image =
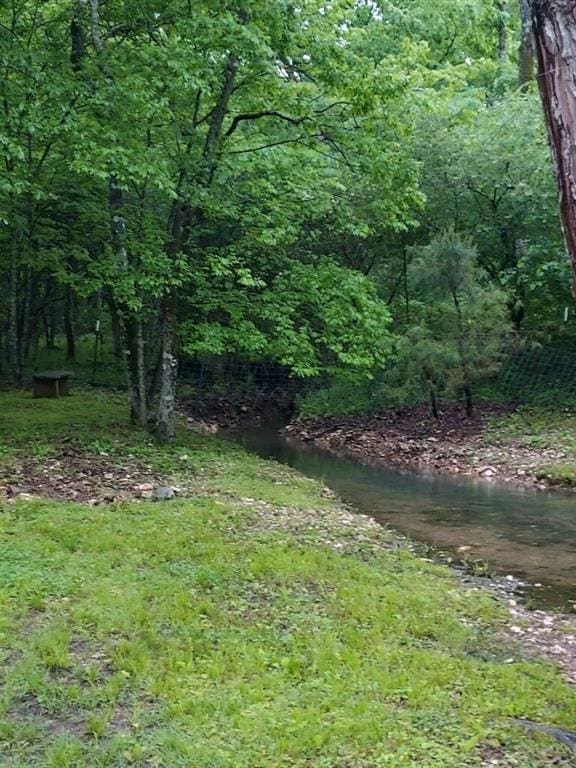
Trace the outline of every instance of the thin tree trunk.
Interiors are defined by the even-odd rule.
[[[113,320],[119,331],[120,344],[129,392],[131,408],[131,419],[143,427],[147,427],[147,408],[145,374],[144,349],[141,322],[131,319],[128,311],[116,302],[111,291],[110,304]],[[117,266],[122,270],[128,265],[128,255],[125,243],[126,225],[123,213],[125,198],[124,191],[115,178],[111,177],[109,184],[109,202],[111,233],[111,243]]]
[[[506,62],[508,53],[507,24],[507,4],[506,0],[497,0],[496,5],[498,13],[498,21],[497,25],[498,37],[498,58],[501,63]]]
[[[116,312],[111,311],[110,313],[112,334],[113,352],[116,357],[121,358],[123,357],[122,335],[119,320]]]
[[[68,285],[66,288],[65,304],[64,319],[64,328],[66,340],[66,362],[76,362],[76,350],[74,324],[74,298],[72,288]]]
[[[466,415],[470,418],[473,416],[473,401],[471,389],[471,382],[465,342],[464,325],[460,302],[458,295],[454,292],[452,297],[456,312],[458,337],[457,341],[463,382],[462,388],[465,398]]]
[[[20,320],[18,324],[18,363],[20,371],[24,370],[26,354],[29,341],[33,284],[32,270],[29,266],[26,270],[26,275],[23,299],[21,303]]]
[[[113,322],[119,327],[121,355],[129,395],[131,421],[143,427],[147,427],[147,405],[145,375],[144,348],[140,321],[124,317],[122,310],[114,299],[110,291],[108,299],[111,315],[115,318]]]
[[[161,372],[161,384],[157,420],[157,436],[163,442],[172,442],[175,436],[177,361],[175,349],[175,309],[173,296],[169,295],[164,299],[162,317],[162,349]]]
[[[39,277],[31,271],[32,279],[31,277],[30,292],[28,302],[28,313],[26,325],[23,334],[22,345],[23,349],[22,356],[23,360],[27,359],[38,335],[37,330],[40,315],[38,305],[39,283]]]
[[[151,404],[156,400],[160,386],[160,378],[162,366],[162,346],[158,351],[156,362],[150,380],[147,393],[148,402]]]
[[[49,277],[46,282],[44,301],[44,306],[42,312],[42,318],[44,326],[45,340],[45,345],[47,349],[54,349],[55,345],[56,329],[55,308],[57,301],[55,294],[53,280]]]
[[[431,412],[433,416],[436,420],[439,420],[439,412],[437,399],[436,388],[434,382],[432,378],[429,374],[426,374],[426,378],[428,386],[429,392]]]
[[[141,426],[146,426],[148,419],[146,379],[145,347],[142,322],[139,318],[137,322],[136,347],[136,373],[138,390],[139,410],[138,419]]]
[[[466,384],[463,389],[465,400],[466,410],[466,414],[468,418],[472,418],[474,413],[473,402],[472,394],[470,385]]]
[[[519,85],[522,90],[525,90],[530,82],[534,79],[534,49],[532,33],[531,8],[531,0],[519,0],[520,4],[521,30],[520,35],[519,58]]]
[[[18,302],[17,298],[18,288],[17,245],[16,235],[13,231],[11,238],[11,255],[9,268],[8,305],[7,349],[8,355],[8,372],[10,380],[19,387],[22,383],[22,371],[20,365],[20,359],[18,337]]]
[[[115,351],[119,351],[122,358],[128,387],[132,420],[143,427],[147,426],[146,371],[145,360],[145,351],[141,320],[133,320],[129,309],[116,301],[113,286],[109,286],[108,299],[111,312]],[[89,25],[92,42],[97,55],[97,62],[101,72],[107,79],[111,79],[111,74],[108,69],[104,41],[100,32],[99,0],[76,0],[71,27],[71,65],[76,72],[80,71],[84,61],[86,52],[86,44],[82,24],[83,6],[87,6],[89,13]],[[109,179],[108,198],[112,249],[118,269],[127,269],[129,259],[126,244],[126,222],[124,216],[125,192],[117,178],[112,174]]]
[[[48,304],[48,306],[44,314],[45,326],[45,330],[46,348],[51,350],[56,348],[56,327],[54,313],[54,303]]]
[[[566,246],[571,262],[574,282],[576,279],[576,5],[574,0],[532,0],[532,19],[538,71],[538,83],[554,162],[559,195],[561,219]],[[572,286],[575,292],[576,281]]]
[[[409,290],[408,267],[408,262],[407,249],[405,245],[403,248],[403,286],[404,292],[405,314],[406,323],[410,324],[410,299]]]

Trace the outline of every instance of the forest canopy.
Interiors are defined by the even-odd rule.
[[[337,0],[200,2],[137,0],[7,0],[0,9],[0,144],[5,168],[0,181],[0,258],[2,262],[2,376],[20,385],[35,367],[38,347],[64,345],[68,361],[74,361],[79,336],[103,327],[124,367],[133,418],[167,440],[173,438],[178,361],[234,357],[283,370],[289,377],[371,379],[394,364],[393,375],[459,394],[470,388],[473,369],[493,370],[512,334],[541,341],[571,336],[563,311],[570,302],[570,280],[545,129],[535,84],[523,3],[501,0]],[[446,241],[466,266],[458,292],[451,291],[445,279]]]

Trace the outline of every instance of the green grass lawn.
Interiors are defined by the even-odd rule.
[[[504,615],[491,597],[463,589],[450,572],[386,546],[386,535],[357,520],[357,527],[317,483],[218,440],[182,431],[178,445],[164,449],[124,423],[125,404],[113,396],[84,392],[61,401],[33,400],[27,394],[0,393],[0,473],[26,456],[42,461],[64,445],[112,457],[128,454],[189,489],[190,497],[160,504],[137,500],[92,507],[43,499],[1,502],[0,514],[0,765],[5,768],[86,768],[142,766],[169,768],[456,768],[495,765],[524,768],[550,766],[563,752],[545,737],[532,736],[507,723],[506,717],[517,716],[572,727],[576,721],[576,696],[551,666],[529,662],[508,663],[518,652],[500,647],[494,637]]]

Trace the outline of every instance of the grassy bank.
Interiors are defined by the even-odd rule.
[[[573,408],[559,407],[532,407],[521,407],[515,412],[493,420],[489,425],[484,436],[485,443],[501,446],[508,451],[522,451],[535,457],[535,468],[534,473],[538,479],[548,485],[569,488],[576,488],[576,412]]]
[[[107,395],[79,393],[63,401],[33,401],[27,394],[0,394],[0,481],[14,497],[2,500],[0,523],[0,764],[8,768],[147,766],[171,768],[380,768],[443,768],[490,765],[536,767],[563,760],[561,747],[511,726],[506,717],[524,717],[571,727],[576,719],[576,697],[549,665],[522,661],[492,640],[504,617],[490,596],[464,591],[449,572],[389,546],[386,534],[363,518],[346,513],[318,484],[275,464],[266,463],[229,444],[181,430],[179,445],[163,449],[124,423],[125,404]],[[40,488],[29,487],[23,496],[11,486],[23,463],[37,479],[56,473],[45,486],[57,495],[59,483],[67,489],[80,459],[83,474],[92,461],[98,472],[81,482],[90,484],[90,505],[35,497]],[[183,495],[167,504],[132,498],[149,476],[181,486]],[[113,484],[126,466],[131,472],[123,497],[100,505],[99,484]]]

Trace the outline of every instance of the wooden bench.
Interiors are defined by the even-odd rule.
[[[69,395],[69,380],[72,375],[71,371],[44,371],[33,374],[33,396],[37,398],[41,397],[54,398]]]

